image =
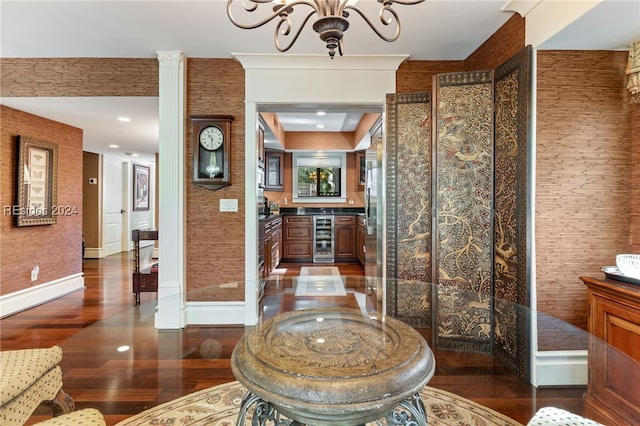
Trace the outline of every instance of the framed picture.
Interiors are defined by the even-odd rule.
[[[357,173],[356,180],[357,178],[356,185],[356,191],[364,191],[366,182],[366,155],[364,151],[359,151],[355,153],[356,157],[356,169]]]
[[[56,223],[58,214],[55,210],[57,206],[58,148],[57,144],[25,136],[17,136],[18,161],[17,170],[17,204],[12,207],[12,213],[16,218],[16,226],[48,225]]]
[[[142,211],[149,210],[150,202],[150,189],[149,185],[150,171],[150,167],[141,165],[135,164],[133,166],[133,211]]]

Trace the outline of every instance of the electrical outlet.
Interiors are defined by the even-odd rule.
[[[34,266],[34,267],[31,271],[31,280],[32,282],[37,280],[39,272],[39,266]]]

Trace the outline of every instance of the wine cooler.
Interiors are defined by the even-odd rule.
[[[334,216],[330,215],[326,216],[314,216],[314,241],[313,258],[314,262],[334,262]]]

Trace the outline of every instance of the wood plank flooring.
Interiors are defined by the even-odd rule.
[[[155,293],[142,293],[142,305],[134,308],[131,287],[131,254],[125,253],[102,259],[84,259],[85,289],[0,320],[1,350],[19,349],[60,345],[63,349],[62,370],[65,390],[74,398],[77,408],[95,407],[102,412],[110,425],[158,404],[200,389],[235,380],[229,366],[229,358],[236,343],[244,332],[244,326],[225,326],[189,327],[183,330],[155,330],[154,325],[154,307]],[[467,397],[525,424],[540,407],[551,405],[569,410],[577,414],[594,416],[583,403],[584,386],[541,389],[522,383],[508,372],[490,355],[435,351],[437,372],[430,385]],[[271,312],[296,308],[277,296],[287,284],[286,277],[298,275],[302,264],[281,265],[265,294],[265,310]],[[358,264],[337,264],[342,275],[362,276],[362,270]],[[41,406],[28,424],[43,420],[49,414]],[[129,350],[118,352],[118,347],[129,346]],[[309,307],[314,300],[306,300]]]

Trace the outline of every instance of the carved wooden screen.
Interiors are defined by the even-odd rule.
[[[438,284],[434,298],[435,309],[434,331],[437,347],[488,352],[491,348],[491,311],[493,247],[492,219],[493,199],[493,71],[479,71],[473,72],[442,74],[437,76],[434,100],[436,106],[435,163],[435,186],[434,191],[436,219],[434,282]]]
[[[529,69],[531,48],[527,47],[497,69],[495,73],[495,168],[494,273],[494,354],[506,365],[523,379],[529,381],[529,364],[530,338],[529,327],[529,308],[528,286],[527,191],[527,160],[530,156],[528,140],[529,134],[528,117],[531,82]]]
[[[527,237],[527,201],[529,145],[530,63],[531,48],[526,48],[496,70],[488,71],[442,74],[434,78],[434,96],[432,101],[429,93],[387,95],[386,146],[387,235],[386,260],[387,277],[398,278],[398,284],[387,288],[387,312],[414,326],[431,327],[436,347],[495,353],[509,369],[528,381],[530,343],[528,309],[528,279],[530,242]],[[431,287],[424,282],[432,282],[440,285]],[[435,211],[435,220],[427,213]]]
[[[386,169],[387,217],[387,239],[386,252],[387,276],[398,278],[398,282],[387,289],[387,313],[408,323],[413,326],[431,326],[431,308],[429,283],[431,279],[431,213],[432,209],[431,198],[432,152],[431,145],[431,98],[429,93],[415,93],[413,94],[391,94],[387,96],[386,109],[386,139],[387,161]]]

